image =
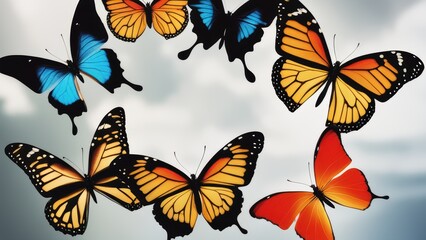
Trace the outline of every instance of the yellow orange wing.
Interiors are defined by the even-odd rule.
[[[110,164],[117,156],[124,155],[129,153],[129,146],[127,142],[127,136],[125,128],[125,113],[123,108],[118,107],[111,110],[101,121],[96,130],[91,144],[89,156],[89,176],[93,182],[93,188],[100,193],[124,207],[130,210],[134,210],[138,209],[142,206],[140,202],[127,186],[127,185],[111,172],[109,168]]]
[[[155,30],[162,36],[167,39],[175,37],[181,33],[186,27],[188,22],[188,12],[186,6],[188,4],[188,0],[155,0],[152,4],[152,24]]]
[[[84,177],[62,160],[55,156],[39,148],[23,143],[14,143],[6,146],[5,151],[6,155],[11,159],[27,174],[34,186],[42,196],[51,199],[46,205],[45,210],[45,214],[48,221],[55,229],[64,233],[72,235],[83,234],[86,228],[90,195],[85,186]]]

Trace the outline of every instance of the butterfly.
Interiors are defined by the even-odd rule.
[[[45,207],[45,216],[54,229],[63,233],[72,235],[83,234],[87,226],[89,209],[90,197],[97,203],[95,191],[105,196],[120,205],[132,211],[137,209],[142,206],[140,202],[126,185],[114,175],[109,169],[110,162],[118,156],[129,153],[129,148],[125,128],[125,116],[124,111],[121,107],[117,107],[109,112],[101,121],[95,133],[91,144],[89,158],[89,169],[88,174],[82,175],[64,161],[48,152],[32,145],[21,143],[12,143],[5,147],[5,153],[12,160],[27,174],[34,186],[43,197],[50,198]]]
[[[67,59],[66,64],[32,56],[13,55],[0,58],[0,72],[9,76],[16,78],[33,91],[37,93],[42,93],[51,89],[48,99],[53,106],[58,109],[58,114],[67,114],[70,118],[73,126],[72,131],[74,135],[77,134],[77,128],[74,122],[74,118],[87,111],[86,105],[79,88],[77,79],[84,83],[82,73],[92,78],[106,89],[112,93],[123,83],[127,84],[137,91],[141,91],[143,87],[131,83],[124,78],[122,74],[123,72],[116,54],[113,50],[100,48],[108,39],[107,33],[99,17],[96,12],[94,0],[80,0],[77,7],[72,21],[71,32],[71,47],[72,61]]]
[[[188,22],[187,0],[154,0],[152,4],[148,3],[145,4],[137,0],[102,0],[106,10],[108,11],[107,22],[112,33],[118,38],[124,41],[131,41],[133,42],[143,34],[147,26],[151,29],[152,25],[157,33],[158,33],[166,39],[169,39],[177,36],[184,30]]]
[[[419,76],[424,71],[424,64],[418,57],[410,53],[402,51],[386,51],[373,53],[361,56],[344,63],[338,61],[332,64],[329,51],[326,44],[324,36],[317,21],[305,6],[297,0],[286,0],[278,5],[276,52],[282,56],[275,62],[272,72],[272,81],[276,94],[284,103],[291,112],[295,111],[308,99],[324,85],[325,85],[316,103],[317,107],[325,97],[328,87],[332,88],[326,125],[336,125],[341,132],[348,132],[359,129],[369,121],[375,110],[375,100],[383,102],[388,100],[406,83]]]
[[[343,171],[352,161],[345,151],[340,138],[340,134],[335,127],[328,127],[322,134],[318,141],[315,152],[314,165],[315,180],[317,185],[310,185],[314,192],[303,191],[281,192],[272,194],[256,202],[250,209],[250,213],[254,218],[265,219],[285,230],[288,229],[298,215],[295,228],[298,235],[302,238],[307,240],[314,239],[335,239],[330,221],[325,210],[325,205],[334,208],[333,202],[348,207],[361,210],[367,209],[370,205],[372,200],[376,198],[388,199],[388,196],[378,196],[372,193],[364,175],[359,169],[353,168]]]
[[[198,44],[202,43],[205,50],[209,49],[213,45],[220,40],[219,49],[225,44],[225,48],[228,56],[228,60],[232,62],[237,58],[241,60],[244,68],[246,79],[250,82],[255,82],[255,76],[248,68],[245,61],[245,54],[253,49],[254,44],[260,41],[263,35],[263,28],[268,27],[272,22],[276,15],[276,4],[275,0],[270,1],[258,0],[250,0],[237,9],[234,13],[229,12],[225,13],[224,7],[221,0],[189,0],[189,6],[191,9],[191,20],[193,24],[193,31],[197,36],[196,42],[188,49],[179,53],[178,56],[181,60],[187,59],[194,47]]]
[[[212,228],[222,230],[235,224],[243,234],[248,232],[238,224],[237,217],[241,211],[243,199],[242,194],[238,187],[245,186],[249,184],[253,176],[258,155],[262,151],[264,139],[263,133],[258,132],[248,132],[236,138],[226,145],[212,157],[197,178],[194,173],[189,177],[176,168],[162,161],[144,155],[122,155],[112,162],[111,169],[127,184],[143,205],[154,204],[153,211],[156,221],[167,231],[168,239],[190,234],[194,228],[198,215],[202,214]]]

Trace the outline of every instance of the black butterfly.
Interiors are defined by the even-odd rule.
[[[253,50],[254,44],[260,41],[263,35],[263,28],[268,27],[272,22],[276,15],[276,7],[277,5],[275,0],[250,0],[237,9],[234,13],[229,12],[225,13],[222,0],[189,0],[188,6],[192,9],[191,14],[191,20],[194,26],[193,31],[197,36],[196,42],[188,49],[179,53],[178,57],[183,60],[188,58],[192,50],[197,44],[201,43],[206,50],[220,40],[219,49],[224,45],[228,55],[228,59],[231,63],[237,58],[241,60],[244,67],[246,79],[250,82],[255,82],[255,75],[248,69],[244,58],[246,53]]]

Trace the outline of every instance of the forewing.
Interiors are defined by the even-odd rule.
[[[202,185],[228,186],[233,187],[244,186],[250,183],[253,176],[258,155],[263,149],[264,137],[261,132],[248,132],[234,139],[226,145],[218,152],[213,156],[203,169],[198,178]]]
[[[188,12],[186,6],[188,4],[188,0],[157,0],[153,2],[152,9],[152,23],[154,28],[159,34],[167,39],[175,37],[181,33],[186,27],[188,22]]]
[[[134,42],[138,38],[140,37],[145,30],[147,25],[146,12],[146,8],[144,4],[138,1],[132,0],[102,0],[105,8],[108,12],[107,19],[107,24],[114,36],[124,41],[130,41]]]
[[[44,197],[53,197],[60,194],[63,190],[78,188],[76,187],[81,187],[84,181],[83,176],[62,160],[55,156],[39,148],[23,143],[13,143],[5,146],[5,154],[21,168],[26,173],[37,190]]]
[[[320,137],[315,150],[314,165],[315,180],[318,187],[321,190],[335,177],[347,167],[351,163],[351,159],[347,154],[343,146],[340,138],[340,134],[336,129],[332,127],[327,127],[324,131]]]
[[[384,102],[391,98],[404,84],[420,76],[424,69],[424,64],[418,57],[410,53],[402,51],[386,51],[384,52],[379,52],[366,55],[356,58],[342,65],[340,72],[340,77],[350,85],[357,89],[365,92],[369,95],[378,100]]]
[[[94,135],[91,146],[89,156],[89,175],[94,182],[94,188],[114,201],[130,210],[134,210],[140,208],[141,206],[140,202],[127,186],[124,182],[123,182],[114,174],[110,171],[109,167],[111,163],[117,156],[124,155],[129,153],[129,147],[127,141],[127,136],[125,128],[125,117],[124,108],[118,107],[111,110],[101,121]]]

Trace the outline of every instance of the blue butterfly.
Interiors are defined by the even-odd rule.
[[[232,62],[237,58],[242,61],[245,72],[246,79],[250,82],[255,82],[255,76],[247,67],[244,57],[247,52],[252,51],[254,44],[260,41],[263,35],[263,28],[268,27],[272,22],[276,15],[277,4],[276,0],[250,0],[237,9],[234,13],[229,12],[225,13],[224,7],[221,0],[189,0],[188,5],[191,9],[191,20],[194,26],[193,31],[197,36],[196,42],[188,49],[179,53],[178,56],[182,61],[188,58],[192,50],[197,44],[202,43],[205,50],[209,49],[213,45],[220,40],[219,49],[225,44],[225,48],[228,56],[228,60]]]
[[[110,49],[101,49],[101,46],[107,41],[108,37],[107,33],[99,17],[96,12],[94,0],[80,0],[77,7],[72,21],[70,42],[71,46],[72,61],[67,59],[66,64],[32,56],[16,55],[6,56],[0,59],[0,72],[15,78],[20,81],[36,93],[42,93],[51,89],[48,99],[53,106],[58,109],[58,114],[66,114],[71,118],[73,135],[77,134],[77,128],[74,122],[74,118],[83,114],[87,109],[78,85],[77,79],[84,83],[82,73],[92,78],[113,94],[115,88],[120,87],[122,83],[128,84],[129,86],[138,91],[142,90],[141,86],[131,83],[122,76],[123,70],[120,66],[120,62],[117,57],[114,51]]]

